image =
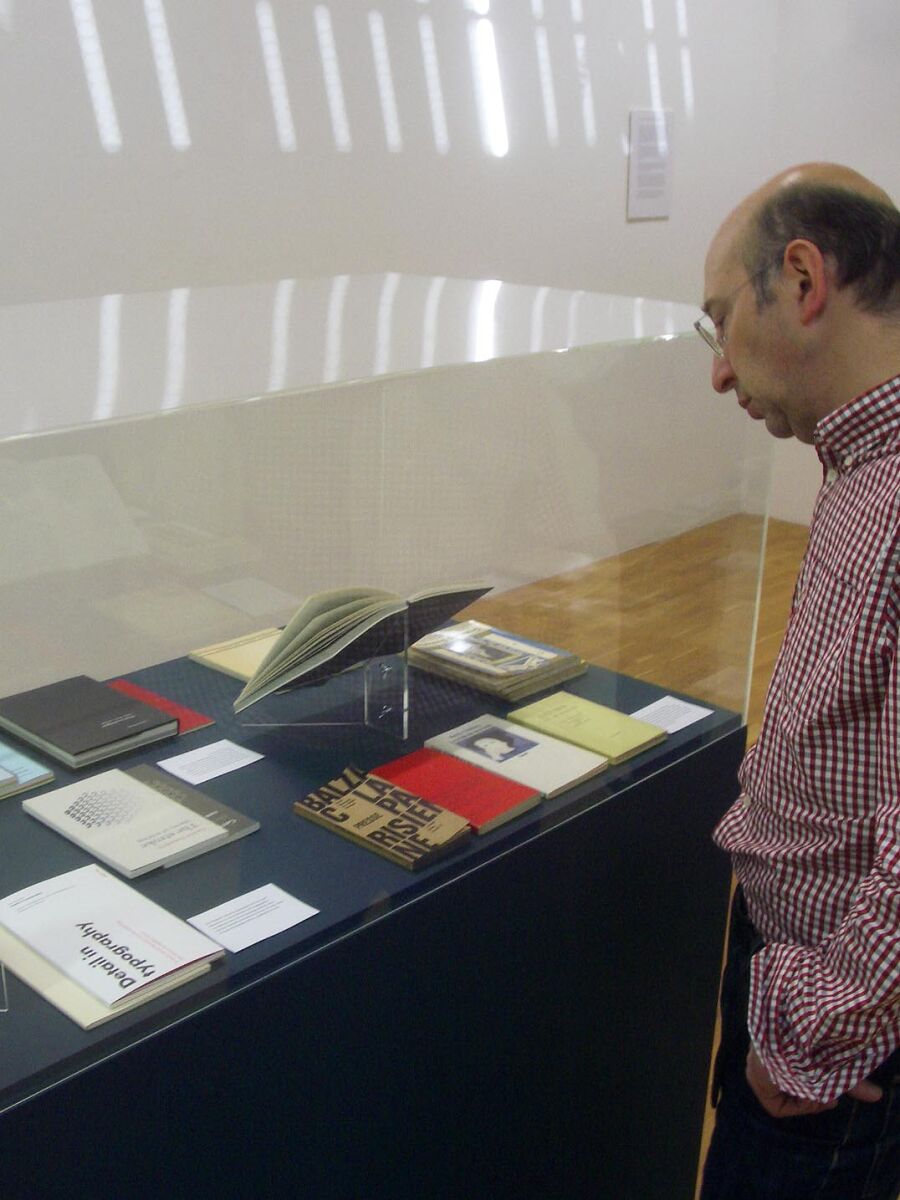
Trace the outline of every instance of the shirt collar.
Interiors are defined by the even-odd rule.
[[[819,421],[814,432],[814,444],[823,467],[841,472],[886,454],[900,452],[900,375],[897,375],[843,405]]]

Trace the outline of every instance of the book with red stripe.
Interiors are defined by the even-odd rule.
[[[122,678],[107,681],[107,686],[122,694],[138,700],[178,720],[178,732],[181,734],[214,724],[213,718],[169,699]]]
[[[370,773],[464,818],[481,835],[531,809],[541,800],[541,794],[530,787],[508,779],[436,750],[423,748],[372,769]]]

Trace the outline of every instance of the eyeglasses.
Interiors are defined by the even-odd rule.
[[[716,323],[708,313],[704,313],[704,315],[694,323],[695,330],[709,346],[717,357],[724,357],[726,342],[727,341],[725,332],[717,333]],[[751,275],[729,294],[722,303],[724,308],[745,287],[767,272],[771,263]]]
[[[717,357],[724,357],[725,351],[725,338],[724,331],[721,337],[717,336],[714,323],[709,314],[704,314],[701,318],[694,322],[694,328],[712,350]]]

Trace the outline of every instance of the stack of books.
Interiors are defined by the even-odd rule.
[[[474,620],[468,620],[429,633],[410,647],[407,660],[413,666],[513,702],[560,684],[584,672],[587,664],[575,654],[503,631]]]
[[[179,727],[177,718],[87,676],[80,675],[3,698],[0,702],[0,727],[73,769],[176,735]]]
[[[36,788],[54,780],[54,772],[3,741],[0,741],[0,799],[17,794],[31,788]]]

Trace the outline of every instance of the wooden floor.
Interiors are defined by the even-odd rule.
[[[573,651],[590,662],[738,711],[747,711],[750,741],[758,732],[764,694],[788,614],[794,581],[807,538],[807,527],[774,520],[767,524],[759,517],[739,514],[671,538],[479,601],[465,614]],[[754,614],[760,582],[759,567],[764,538],[766,542],[758,624],[754,629]]]
[[[465,615],[572,650],[590,662],[747,714],[749,743],[758,735],[766,690],[789,613],[793,588],[809,532],[806,526],[740,514],[588,566],[479,601]],[[707,1109],[699,1160],[702,1167],[712,1125],[712,1112]]]

